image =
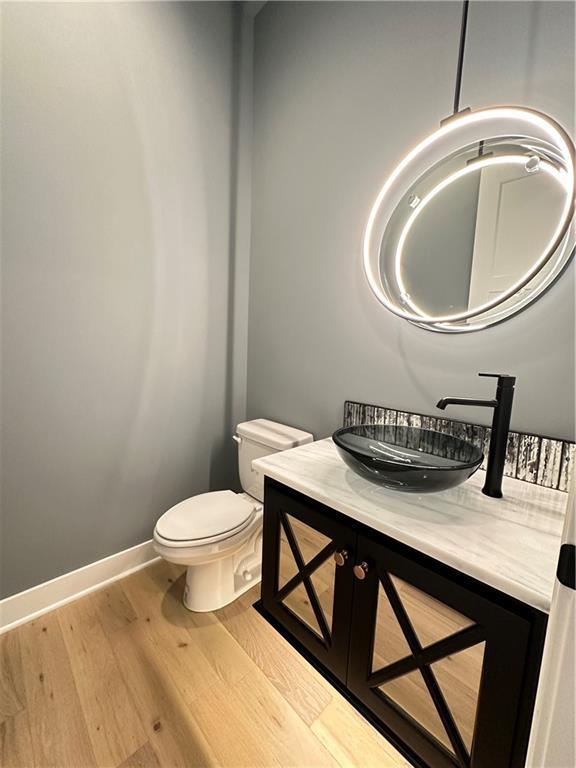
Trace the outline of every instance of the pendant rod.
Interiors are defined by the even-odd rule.
[[[460,37],[458,63],[457,68],[454,103],[454,114],[459,112],[463,68],[467,26],[469,4],[469,0],[463,0],[462,16]]]

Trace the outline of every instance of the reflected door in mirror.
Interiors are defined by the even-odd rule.
[[[470,276],[469,306],[478,306],[501,294],[526,273],[544,250],[554,230],[555,212],[561,209],[564,192],[553,176],[533,170],[527,173],[526,166],[504,165],[485,169],[481,172]]]

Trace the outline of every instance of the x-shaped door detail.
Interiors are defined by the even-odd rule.
[[[445,693],[432,666],[441,660],[446,659],[485,642],[486,638],[485,630],[477,624],[471,624],[443,638],[429,644],[423,644],[420,639],[393,578],[386,571],[380,570],[379,580],[399,628],[408,653],[402,657],[372,672],[367,681],[368,686],[378,695],[397,706],[404,707],[394,697],[389,695],[387,687],[398,687],[399,679],[414,673],[421,675],[424,684],[418,691],[420,698],[428,694],[439,718],[438,727],[442,726],[445,732],[444,745],[451,750],[462,768],[470,767],[470,742],[466,745],[446,698]],[[416,695],[414,685],[411,691],[412,700]],[[383,626],[383,633],[388,629]]]
[[[281,512],[280,517],[281,526],[284,532],[294,564],[297,572],[287,580],[279,589],[275,597],[276,601],[284,605],[295,612],[290,604],[290,596],[294,595],[295,590],[302,585],[304,589],[317,624],[322,641],[326,648],[330,648],[332,641],[330,623],[327,619],[320,600],[313,582],[313,576],[333,554],[336,548],[335,542],[331,541],[321,547],[319,551],[306,562],[292,524],[285,513]]]

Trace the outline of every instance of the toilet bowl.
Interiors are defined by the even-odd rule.
[[[314,438],[310,433],[263,419],[240,423],[234,438],[238,445],[239,472],[243,493],[238,493],[228,490],[200,494],[181,501],[162,515],[154,528],[154,549],[161,557],[170,562],[187,566],[186,581],[183,598],[184,605],[190,610],[200,612],[212,611],[227,605],[260,581],[263,507],[263,476],[252,468],[252,461],[257,458],[311,442]]]

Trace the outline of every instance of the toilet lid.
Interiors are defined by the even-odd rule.
[[[174,541],[195,541],[230,535],[244,528],[253,517],[256,504],[229,490],[202,494],[186,499],[169,509],[157,522],[156,529],[162,538]]]

